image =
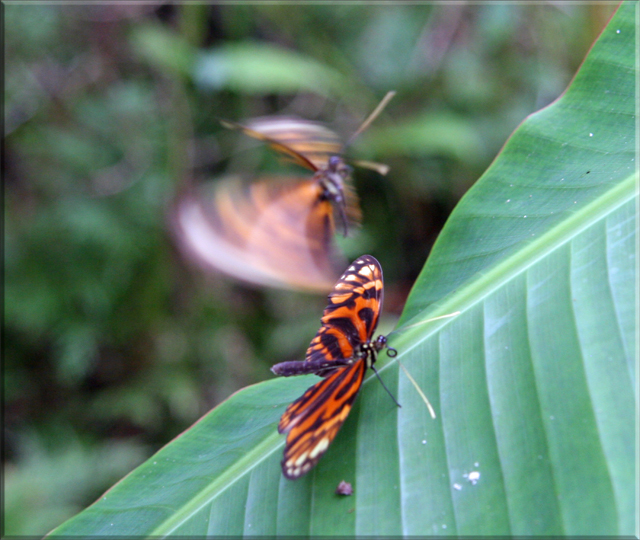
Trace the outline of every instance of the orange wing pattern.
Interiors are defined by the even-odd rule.
[[[329,296],[329,304],[325,309],[321,320],[322,326],[312,341],[306,353],[306,361],[313,362],[322,359],[336,361],[358,357],[362,354],[361,345],[369,342],[376,328],[383,303],[383,285],[382,270],[377,260],[369,255],[364,255],[352,263],[336,284]]]
[[[352,263],[335,285],[321,319],[322,325],[308,348],[305,361],[283,362],[272,367],[274,373],[285,376],[307,373],[314,373],[326,378],[310,388],[297,400],[288,407],[281,418],[278,428],[279,432],[288,434],[282,464],[283,475],[291,479],[298,478],[310,470],[324,453],[349,414],[354,400],[361,386],[366,370],[375,363],[378,351],[386,345],[386,340],[383,336],[371,343],[371,338],[376,328],[383,301],[383,283],[382,270],[377,260],[369,255],[364,255]]]
[[[198,262],[254,284],[322,292],[330,290],[344,262],[335,245],[334,238],[335,227],[331,202],[321,197],[321,187],[312,179],[296,179],[268,178],[248,184],[234,177],[216,183],[211,193],[195,192],[182,198],[176,210],[177,229],[183,245]]]

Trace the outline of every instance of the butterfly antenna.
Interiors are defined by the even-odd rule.
[[[385,385],[380,376],[378,372],[373,365],[371,367],[375,374],[377,376],[383,387],[398,407],[402,407],[401,406],[393,395],[390,391]]]
[[[432,418],[435,419],[436,415],[434,410],[426,396],[421,389],[417,383],[410,374],[403,364],[398,360],[398,364],[402,369],[409,380],[413,385],[425,403],[429,411]]]
[[[388,103],[394,96],[396,92],[394,91],[389,91],[382,100],[379,104],[374,110],[361,125],[351,137],[347,140],[346,146],[350,145],[353,140],[360,134],[369,127],[369,126],[382,111]]]

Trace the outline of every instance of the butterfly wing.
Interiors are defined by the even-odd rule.
[[[177,230],[183,245],[200,262],[237,278],[254,284],[321,292],[329,291],[343,263],[334,242],[335,228],[331,203],[322,197],[320,185],[312,179],[267,179],[246,185],[236,177],[216,182],[212,193],[196,192],[182,198],[176,209]]]
[[[262,117],[253,119],[242,125],[227,121],[222,122],[225,127],[241,130],[247,135],[267,143],[276,150],[288,156],[296,163],[315,171],[326,168],[330,156],[343,154],[343,144],[339,136],[321,123],[305,120],[300,118],[283,116],[284,117]]]
[[[336,370],[331,375],[312,386],[298,399],[289,406],[281,418],[278,428],[279,433],[288,433],[282,463],[283,474],[290,479],[295,479],[307,473],[326,451],[344,422],[361,387],[366,369],[365,360],[359,360],[354,363]]]
[[[377,260],[370,255],[363,255],[354,261],[340,278],[329,295],[329,303],[325,309],[321,320],[322,326],[311,342],[306,354],[306,362],[333,361],[339,366],[342,360],[358,357],[361,345],[370,340],[376,328],[383,301],[383,278],[381,266]],[[317,374],[323,375],[331,370],[327,369]]]

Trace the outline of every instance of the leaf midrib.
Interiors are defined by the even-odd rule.
[[[150,532],[148,536],[168,536],[177,528],[226,490],[249,473],[263,461],[282,447],[284,442],[279,433],[275,430],[232,465],[198,494],[176,511],[161,524]]]
[[[407,321],[404,326],[410,326],[424,321],[429,318],[456,311],[464,311],[481,300],[489,296],[497,289],[523,271],[530,267],[592,225],[637,195],[638,174],[634,172],[609,190],[560,223],[490,269],[456,290],[442,301],[429,307]],[[399,350],[399,357],[407,353],[449,323],[452,319],[443,319],[435,322],[432,328],[426,332],[419,326],[409,329],[390,344]],[[394,364],[393,359],[378,369],[381,371]],[[371,377],[364,380],[366,384]],[[401,326],[397,331],[403,331]]]

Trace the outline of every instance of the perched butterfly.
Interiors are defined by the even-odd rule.
[[[321,319],[322,326],[311,342],[304,361],[292,361],[280,363],[271,368],[274,373],[285,376],[313,373],[325,378],[310,388],[286,409],[278,425],[278,432],[287,434],[282,469],[286,478],[295,479],[307,473],[318,461],[327,449],[345,420],[360,389],[367,369],[372,368],[377,375],[374,365],[379,351],[386,347],[386,337],[381,335],[372,342],[372,337],[377,325],[383,302],[383,278],[381,266],[375,258],[364,254],[352,263],[335,285]],[[389,347],[388,354],[393,357],[398,353]]]
[[[222,125],[235,129],[264,142],[295,163],[313,171],[313,177],[270,177],[247,183],[236,177],[219,180],[210,194],[193,190],[182,197],[177,206],[177,228],[185,246],[200,261],[235,277],[255,284],[327,292],[345,264],[334,242],[335,224],[334,211],[341,224],[344,235],[360,221],[361,215],[357,197],[350,183],[351,167],[345,163],[343,156],[345,146],[338,135],[320,123],[293,117],[262,117],[240,124],[225,121]],[[365,129],[394,94],[389,93],[348,142]],[[387,173],[386,166],[367,162],[353,163]]]

